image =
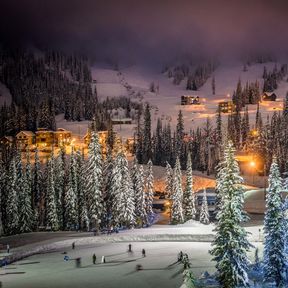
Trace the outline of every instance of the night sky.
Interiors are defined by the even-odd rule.
[[[172,1],[168,0],[162,1],[138,1],[120,0],[116,1],[108,0],[103,1],[91,0],[0,0],[0,34],[2,39],[9,43],[31,45],[42,47],[53,47],[65,50],[78,51],[89,54],[92,58],[101,59],[112,56],[124,60],[139,60],[152,61],[159,59],[164,61],[181,54],[188,53],[198,57],[200,55],[236,55],[258,51],[284,53],[288,50],[288,29],[287,24],[288,6],[287,1],[245,0],[240,1],[226,0]]]

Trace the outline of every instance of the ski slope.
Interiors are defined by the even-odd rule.
[[[241,79],[243,87],[247,81],[252,82],[259,81],[261,88],[263,84],[262,76],[265,65],[269,72],[274,68],[275,63],[255,64],[247,67],[248,71],[244,72],[242,63],[238,62],[230,64],[222,64],[215,70],[214,75],[216,83],[216,95],[212,95],[212,77],[209,78],[199,91],[186,91],[186,80],[183,80],[180,85],[174,85],[171,80],[166,75],[162,74],[156,69],[137,66],[132,66],[123,68],[118,71],[106,68],[102,68],[92,67],[92,78],[97,81],[96,85],[99,99],[114,96],[128,96],[135,101],[145,102],[149,102],[151,106],[152,124],[155,127],[158,116],[164,121],[170,121],[173,128],[176,124],[178,111],[182,109],[185,123],[185,130],[189,130],[203,125],[209,116],[213,120],[215,116],[219,101],[227,100],[231,99],[233,92],[236,88],[238,80]],[[264,120],[275,111],[281,110],[284,98],[288,89],[288,82],[282,81],[275,92],[278,97],[276,102],[261,102],[260,107],[261,113]],[[198,95],[201,99],[201,105],[180,106],[180,97],[187,94]],[[133,129],[134,125],[130,125],[122,130],[116,128],[117,132],[126,136],[133,136]],[[256,105],[249,105],[250,125],[253,126],[255,117]],[[152,82],[159,86],[159,93],[151,93],[148,88]],[[279,69],[282,63],[278,63]]]

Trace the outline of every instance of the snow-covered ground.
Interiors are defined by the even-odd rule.
[[[24,246],[12,247],[10,259],[15,257],[19,258],[28,257],[20,261],[15,262],[0,271],[0,276],[5,288],[23,287],[27,288],[50,287],[103,287],[107,288],[118,287],[156,287],[180,287],[182,279],[180,272],[181,268],[175,261],[180,250],[188,254],[192,263],[192,270],[198,278],[204,270],[212,274],[215,270],[209,251],[214,235],[214,224],[204,225],[196,221],[191,220],[183,224],[174,226],[170,225],[154,225],[148,228],[122,231],[118,234],[94,236],[90,233],[57,233],[51,232],[51,236],[44,240],[41,233],[39,238],[37,233],[22,235],[29,241],[24,241]],[[248,223],[246,228],[251,234],[249,238],[253,245],[260,248],[262,254],[263,226],[254,226]],[[76,268],[74,259],[81,256],[82,268]],[[130,242],[133,248],[133,254],[127,254],[127,247]],[[136,272],[135,268],[136,264],[141,264],[145,270]],[[92,265],[92,256],[95,252],[97,259],[97,265]],[[146,251],[147,258],[142,258],[141,251],[144,247]],[[102,255],[106,256],[106,264],[100,264]],[[9,238],[1,239],[1,243],[9,243]],[[69,255],[70,261],[64,262],[64,255]],[[248,254],[253,260],[254,249]],[[72,251],[71,246],[74,241],[76,249]],[[64,250],[67,254],[63,254]]]
[[[133,253],[127,253],[128,243],[100,243],[79,247],[76,245],[75,251],[70,248],[60,249],[51,253],[33,256],[18,262],[1,271],[3,287],[8,288],[51,288],[63,287],[76,288],[89,287],[110,288],[122,287],[129,288],[154,288],[158,287],[177,288],[181,286],[182,278],[180,265],[175,263],[180,250],[188,254],[191,260],[192,266],[192,270],[198,278],[204,270],[210,273],[215,271],[214,265],[208,252],[211,247],[210,243],[190,242],[138,242],[132,244]],[[75,260],[65,262],[63,252],[66,251],[71,260],[81,256],[81,264],[82,268],[75,268]],[[97,265],[92,265],[92,255],[95,253],[97,257]],[[136,272],[135,269],[136,264],[141,264],[144,270]],[[106,264],[101,264],[101,256],[106,255]],[[141,251],[144,247],[146,251],[146,257],[142,258]],[[262,245],[255,244],[262,249]],[[249,254],[252,258],[253,251]]]
[[[180,85],[174,85],[171,80],[165,75],[160,73],[157,69],[140,66],[133,66],[121,68],[119,72],[107,67],[103,68],[96,66],[92,68],[92,78],[97,81],[96,85],[98,93],[98,97],[103,99],[107,97],[120,96],[128,96],[137,101],[145,103],[147,101],[152,105],[152,124],[155,128],[157,118],[159,117],[163,120],[170,121],[173,128],[176,123],[178,111],[181,109],[183,112],[186,130],[202,125],[208,117],[214,118],[219,101],[231,99],[233,92],[236,88],[238,80],[241,79],[243,87],[247,82],[255,82],[257,79],[262,87],[263,83],[262,74],[265,65],[270,72],[274,67],[275,63],[255,64],[248,67],[248,71],[243,72],[243,64],[239,62],[231,64],[221,64],[214,73],[216,84],[216,95],[212,95],[211,76],[199,91],[186,91],[186,80],[183,80]],[[278,110],[282,107],[282,103],[288,89],[288,82],[282,81],[275,92],[278,97],[276,102],[263,102],[260,106],[263,118],[266,119],[266,116]],[[202,105],[180,106],[180,97],[185,94],[198,95],[201,99]],[[115,130],[125,138],[133,135],[133,129],[136,125],[130,125],[120,128],[118,124]],[[249,105],[250,121],[253,125],[256,111],[256,105]],[[152,82],[159,86],[159,93],[151,93],[148,88]],[[282,65],[278,63],[278,68]]]
[[[252,82],[258,81],[262,90],[263,81],[262,76],[265,65],[268,71],[273,70],[275,63],[255,64],[248,67],[248,71],[243,72],[243,64],[239,62],[231,64],[220,64],[213,74],[216,82],[216,95],[212,95],[212,77],[210,77],[199,91],[186,91],[186,80],[183,80],[180,85],[174,85],[168,77],[155,68],[149,68],[141,66],[135,66],[125,67],[117,71],[107,66],[102,67],[98,66],[92,67],[92,77],[97,88],[98,97],[101,99],[108,97],[128,96],[135,101],[145,102],[149,102],[151,106],[152,124],[154,130],[157,122],[157,118],[161,118],[165,122],[170,122],[173,128],[175,127],[179,110],[182,109],[185,123],[185,130],[189,130],[203,125],[207,118],[215,119],[216,111],[219,101],[230,100],[237,85],[238,80],[241,79],[243,88],[247,81]],[[288,90],[288,83],[285,78],[280,84],[278,88],[275,92],[278,98],[276,102],[261,102],[260,107],[262,115],[264,121],[272,113],[281,109],[285,95]],[[88,121],[74,122],[68,122],[63,119],[63,115],[59,115],[56,120],[58,127],[62,127],[72,131],[75,134],[79,134],[83,136],[86,132],[88,125]],[[181,95],[188,95],[186,94],[197,95],[201,98],[201,105],[180,106],[180,101]],[[115,125],[114,129],[118,134],[124,138],[132,137],[134,133],[135,124],[130,125]],[[252,127],[255,119],[256,105],[249,105],[250,123]],[[152,82],[159,86],[159,93],[150,93],[149,88]],[[278,69],[282,65],[278,62]]]

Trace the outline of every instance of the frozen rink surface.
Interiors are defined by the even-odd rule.
[[[77,288],[83,287],[112,288],[116,287],[123,288],[154,288],[158,287],[173,288],[180,287],[182,282],[181,265],[176,263],[178,253],[181,250],[189,255],[192,265],[192,270],[196,276],[200,276],[203,271],[211,272],[215,271],[214,265],[208,252],[211,247],[210,243],[198,242],[131,242],[133,253],[127,253],[129,243],[97,243],[93,245],[81,246],[76,245],[75,250],[69,248],[51,252],[46,254],[36,255],[10,265],[4,270],[2,267],[1,276],[1,280],[4,288],[59,288]],[[81,256],[81,268],[76,268],[74,259]],[[136,264],[141,264],[144,270],[136,272],[135,268]],[[93,266],[92,259],[93,252],[97,257],[97,263]],[[71,260],[65,262],[63,252],[65,251]],[[101,258],[104,254],[106,258],[106,263],[101,265]],[[142,258],[141,252],[143,248],[146,250],[146,257]],[[256,246],[262,245],[257,243]]]

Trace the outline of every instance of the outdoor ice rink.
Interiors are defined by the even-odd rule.
[[[82,287],[113,288],[117,287],[134,288],[155,288],[153,287],[177,288],[181,286],[182,276],[180,272],[182,266],[178,264],[174,264],[177,260],[177,254],[181,250],[189,255],[192,265],[192,270],[196,276],[200,276],[202,272],[206,271],[211,272],[215,271],[214,266],[208,251],[211,247],[210,243],[204,242],[131,242],[133,253],[127,253],[129,243],[100,243],[93,245],[77,247],[73,251],[71,247],[44,254],[32,256],[7,267],[5,271],[12,274],[2,275],[1,278],[3,288],[43,288],[60,287],[78,288]],[[76,268],[74,260],[64,262],[64,250],[71,259],[81,257],[81,268]],[[140,263],[144,270],[136,272],[135,265]],[[97,257],[97,264],[93,266],[92,259],[93,252]],[[106,263],[101,265],[101,256],[106,255]],[[144,247],[146,251],[146,257],[142,258],[141,251]]]
[[[18,262],[14,265],[8,266],[9,272],[13,273],[26,272],[23,274],[10,274],[0,277],[3,283],[3,287],[25,287],[30,288],[49,287],[101,287],[105,288],[120,287],[148,287],[181,287],[182,274],[177,272],[181,271],[181,266],[177,264],[170,265],[177,261],[177,255],[180,250],[189,254],[191,258],[194,273],[198,275],[204,270],[213,271],[213,263],[210,262],[211,258],[208,252],[210,245],[209,243],[165,242],[133,242],[132,247],[133,253],[127,253],[129,243],[113,243],[99,244],[88,246],[72,248],[51,253],[33,256]],[[81,264],[82,268],[76,268],[74,259],[65,263],[63,251],[67,251],[67,255],[71,258],[81,257]],[[92,265],[92,256],[94,252],[97,257],[97,265]],[[136,272],[135,269],[136,264],[141,264],[144,270]],[[106,255],[106,264],[101,264],[101,256]],[[144,247],[146,251],[146,257],[142,258],[141,251]]]

